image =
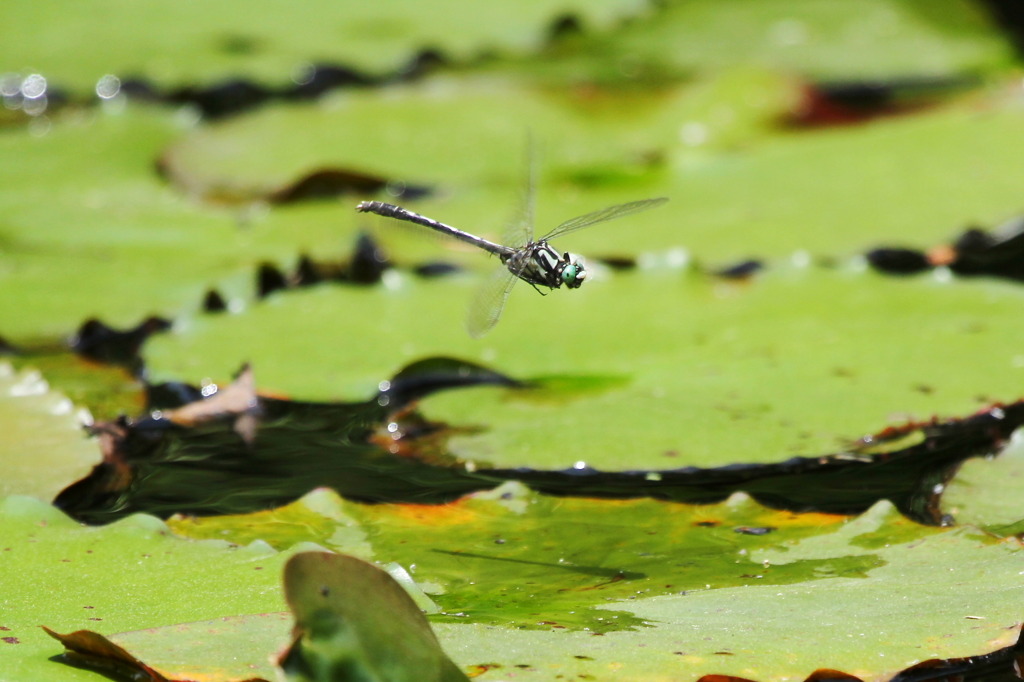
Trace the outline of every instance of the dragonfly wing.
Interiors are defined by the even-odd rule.
[[[500,316],[511,290],[517,279],[515,274],[503,266],[493,272],[476,293],[470,305],[466,323],[469,334],[474,338],[478,338],[482,336],[495,326]]]
[[[518,247],[526,244],[532,240],[535,213],[537,165],[536,145],[532,135],[528,135],[525,165],[525,181],[521,191],[520,202],[514,218],[507,227],[502,237],[502,244],[514,247]]]
[[[596,211],[576,217],[562,223],[547,234],[541,239],[549,240],[598,223],[627,216],[659,206],[666,202],[667,198],[661,197],[615,205]]]

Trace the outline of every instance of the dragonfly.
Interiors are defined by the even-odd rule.
[[[546,295],[542,288],[554,290],[564,286],[569,289],[578,289],[589,276],[580,256],[556,250],[548,241],[587,227],[638,213],[662,205],[668,198],[653,198],[610,206],[563,222],[539,239],[533,239],[534,190],[532,181],[525,194],[521,218],[511,225],[502,243],[496,243],[393,204],[376,201],[365,201],[358,204],[357,210],[424,226],[498,256],[502,264],[479,291],[470,307],[466,329],[472,337],[480,338],[496,325],[514,284],[520,280],[527,282],[539,293]]]

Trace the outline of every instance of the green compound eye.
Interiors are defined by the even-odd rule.
[[[561,271],[561,280],[568,285],[574,283],[577,277],[577,265],[573,264],[569,264]]]

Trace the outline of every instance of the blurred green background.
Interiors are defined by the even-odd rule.
[[[1024,209],[1020,163],[1024,124],[1019,48],[1024,20],[1014,2],[953,0],[663,0],[472,2],[150,3],[101,0],[91,3],[12,2],[0,9],[0,287],[0,336],[10,364],[0,377],[2,493],[49,500],[101,458],[98,443],[80,436],[79,423],[144,413],[144,382],[224,383],[243,363],[252,362],[260,392],[302,400],[360,401],[407,363],[438,354],[478,362],[545,388],[528,393],[485,387],[430,396],[416,407],[428,418],[453,427],[446,452],[476,466],[560,469],[585,464],[607,471],[726,466],[846,453],[857,439],[890,426],[962,417],[1021,396],[1021,285],[1012,277],[963,277],[943,266],[900,277],[876,272],[865,255],[882,246],[938,251],[968,228],[1007,225]],[[461,625],[451,616],[438,632],[463,669],[494,659],[483,680],[584,673],[596,679],[694,679],[705,673],[799,680],[822,666],[880,680],[924,658],[979,655],[1010,644],[1019,620],[1015,582],[1018,457],[975,463],[951,483],[942,510],[997,533],[982,539],[966,525],[929,538],[928,562],[952,570],[967,553],[993,563],[991,583],[930,575],[906,547],[935,533],[882,508],[852,520],[793,514],[828,537],[818,545],[799,534],[776,541],[807,560],[775,586],[758,587],[756,551],[785,551],[735,545],[731,531],[710,541],[680,532],[673,546],[634,546],[627,535],[647,515],[690,530],[694,508],[596,503],[584,511],[523,492],[540,521],[524,523],[516,561],[557,564],[563,546],[581,554],[576,563],[618,570],[655,555],[633,609],[623,592],[608,593],[625,615],[600,670],[580,628],[597,622],[590,593],[552,606],[573,632],[517,629],[555,594],[584,588],[545,568],[534,601],[512,599],[460,561],[430,553],[516,524],[480,501],[455,532],[427,512],[434,535],[411,527],[403,504],[368,511],[343,500],[305,510],[276,550],[309,540],[380,561],[433,566],[417,578],[449,597],[443,607],[478,614]],[[538,235],[571,217],[612,204],[665,195],[665,207],[570,235],[555,247],[588,256],[593,282],[542,298],[525,285],[515,287],[499,325],[480,341],[468,338],[462,323],[475,290],[497,264],[483,253],[353,210],[360,200],[391,201],[482,236],[499,239],[523,200],[529,139],[536,141]],[[893,628],[828,660],[809,611],[837,599],[830,593],[800,601],[828,579],[846,580],[873,633],[886,614],[877,581],[891,581],[922,599]],[[737,637],[737,618],[772,623],[732,658],[693,643],[686,602],[669,587],[687,549],[720,568],[742,549],[742,573],[718,584],[702,573],[681,589],[707,589],[708,613],[723,613],[718,648]],[[33,625],[101,628],[70,612],[65,594],[43,606],[8,601],[24,645],[0,647],[18,679],[96,679],[45,661],[57,651]],[[105,633],[242,613],[239,601],[213,595],[205,613],[186,612],[171,591]],[[89,319],[129,331],[151,315],[168,320],[169,330],[132,337],[128,357],[87,352]],[[351,269],[359,235],[370,235],[391,266],[369,284],[331,275]],[[257,516],[225,517],[216,537],[246,543],[274,536]],[[41,510],[12,497],[11,546],[24,547]],[[18,589],[32,591],[57,575],[48,555],[32,567]],[[787,661],[767,655],[777,636],[804,642]],[[142,552],[129,529],[104,562]],[[973,589],[961,615],[939,599],[966,584]],[[891,539],[893,551],[864,558],[862,536]],[[70,524],[51,559],[92,532]],[[739,598],[726,590],[748,590],[756,615],[729,611]],[[761,267],[749,277],[725,277],[720,272],[751,260]],[[768,510],[743,507],[734,525],[755,525]],[[530,671],[513,667],[523,650],[543,651]],[[989,614],[977,630],[957,628],[965,616]],[[427,277],[422,265],[454,265],[449,275]],[[284,608],[276,591],[251,612]],[[646,640],[659,652],[651,662],[635,652]],[[174,571],[123,588],[145,591]],[[96,590],[108,604],[119,588],[105,583]],[[770,618],[771,589],[787,604]],[[944,633],[952,646],[923,651]],[[494,570],[491,579],[506,584],[516,576]],[[210,538],[183,522],[175,531]],[[574,547],[591,532],[594,547]],[[326,280],[307,287],[311,270]]]

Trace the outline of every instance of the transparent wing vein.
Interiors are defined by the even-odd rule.
[[[502,236],[502,243],[511,247],[518,247],[526,244],[532,239],[535,213],[537,175],[536,145],[532,136],[528,134],[525,164],[525,178],[524,185],[521,189],[517,211],[513,219],[507,226]]]
[[[549,240],[586,227],[599,223],[627,216],[659,206],[666,202],[668,198],[660,197],[610,206],[603,209],[576,217],[562,223],[545,235],[542,239]]]
[[[501,314],[507,299],[517,279],[516,275],[504,266],[494,271],[477,291],[470,305],[466,322],[467,330],[471,337],[478,338],[482,336],[495,326]]]

